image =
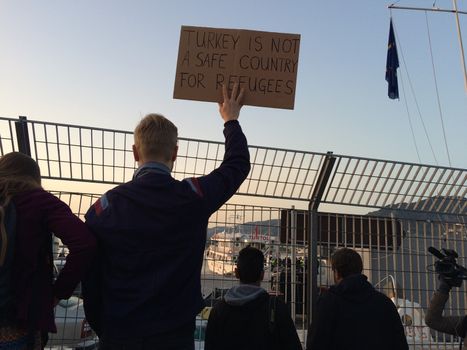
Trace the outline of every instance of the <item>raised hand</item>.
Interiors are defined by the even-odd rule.
[[[222,88],[223,92],[223,102],[219,104],[219,111],[224,122],[232,120],[237,120],[239,117],[240,111],[242,107],[242,101],[244,93],[243,87],[238,94],[238,83],[235,83],[232,90],[230,98],[225,83]]]

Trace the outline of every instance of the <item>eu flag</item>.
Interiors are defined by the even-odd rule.
[[[397,74],[397,70],[399,67],[399,62],[396,43],[393,28],[392,17],[390,21],[390,26],[388,44],[387,58],[386,67],[386,73],[385,78],[388,83],[388,95],[390,99],[399,99],[398,85]]]

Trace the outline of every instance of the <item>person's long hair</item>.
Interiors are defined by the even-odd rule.
[[[13,197],[18,194],[41,187],[41,179],[39,166],[32,158],[24,154],[17,152],[13,152],[6,154],[0,158],[0,221],[1,235],[0,266],[2,266],[5,259],[7,244],[7,235],[5,227],[5,210]]]

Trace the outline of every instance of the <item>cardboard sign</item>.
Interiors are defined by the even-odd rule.
[[[290,109],[294,109],[294,104],[300,41],[300,35],[244,30],[222,29],[199,27],[182,26],[173,98],[217,102],[222,102],[222,84],[226,84],[230,91],[236,81],[245,89],[243,104],[248,105]]]

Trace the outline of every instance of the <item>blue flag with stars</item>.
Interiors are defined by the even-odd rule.
[[[392,21],[392,17],[390,21],[390,26],[388,44],[387,58],[386,67],[386,73],[385,78],[388,83],[388,95],[390,99],[399,99],[398,85],[397,74],[397,70],[399,67],[399,62],[396,43],[395,38]]]

